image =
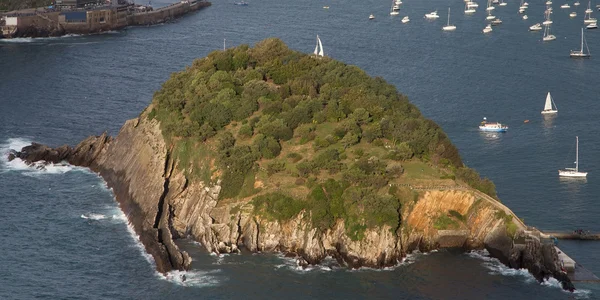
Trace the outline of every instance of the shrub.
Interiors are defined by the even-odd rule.
[[[303,201],[278,193],[269,193],[267,194],[255,197],[252,201],[255,212],[279,221],[285,221],[290,219],[297,215],[306,207]]]
[[[267,164],[267,172],[269,176],[273,175],[274,174],[285,170],[285,162],[281,161],[274,161]]]
[[[287,155],[287,158],[292,159],[290,160],[294,163],[297,163],[299,161],[303,158],[302,155],[299,154],[294,152],[292,152]]]

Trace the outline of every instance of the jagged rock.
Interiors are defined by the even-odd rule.
[[[298,265],[302,267],[320,263],[328,256],[335,258],[338,264],[351,268],[368,267],[379,268],[394,265],[413,250],[428,251],[439,248],[440,235],[432,222],[440,212],[456,211],[465,217],[463,228],[455,231],[464,235],[445,242],[467,249],[487,248],[491,255],[513,268],[527,268],[539,281],[552,275],[562,282],[565,289],[573,288],[571,282],[559,268],[555,248],[533,242],[516,246],[506,232],[503,221],[494,216],[497,210],[493,205],[478,204],[477,209],[472,209],[477,200],[470,191],[431,191],[424,194],[410,211],[401,211],[404,228],[391,228],[387,226],[366,229],[361,240],[352,240],[347,234],[343,220],[337,220],[333,227],[324,231],[313,227],[309,212],[303,211],[295,217],[285,222],[267,219],[255,214],[251,202],[233,203],[218,203],[218,197],[221,190],[220,183],[214,184],[198,181],[188,181],[167,148],[157,121],[142,118],[126,121],[115,140],[105,133],[85,139],[75,147],[62,146],[55,149],[35,143],[11,154],[30,164],[42,160],[56,163],[65,160],[74,165],[87,167],[100,174],[112,189],[118,202],[138,235],[147,252],[153,256],[159,272],[189,268],[191,261],[189,254],[179,249],[172,239],[189,236],[202,244],[209,253],[234,253],[243,247],[251,251],[281,251],[297,258]]]

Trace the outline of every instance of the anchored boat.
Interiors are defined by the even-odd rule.
[[[498,122],[487,122],[487,118],[485,116],[479,127],[480,131],[493,132],[506,132],[508,128],[509,127]]]

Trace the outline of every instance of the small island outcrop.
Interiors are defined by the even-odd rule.
[[[416,250],[426,251],[444,247],[459,247],[465,250],[484,249],[510,267],[528,269],[539,280],[552,276],[561,281],[565,290],[574,288],[569,278],[561,271],[555,248],[527,236],[528,227],[497,199],[493,183],[464,166],[456,148],[437,124],[423,117],[415,106],[382,79],[369,77],[364,71],[326,57],[314,57],[291,50],[279,39],[266,39],[252,48],[245,45],[212,53],[172,76],[154,96],[152,103],[139,117],[126,122],[115,139],[105,135],[90,137],[74,148],[63,146],[53,149],[36,143],[10,155],[28,163],[65,161],[98,172],[113,190],[117,200],[149,253],[154,257],[159,272],[189,268],[190,257],[174,243],[173,239],[189,237],[201,243],[207,251],[218,253],[238,252],[242,248],[252,251],[283,252],[298,257],[299,264],[319,264],[327,255],[335,258],[340,265],[355,268],[365,266],[379,268],[398,264],[406,254]]]

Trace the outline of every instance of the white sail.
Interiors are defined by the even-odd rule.
[[[546,98],[545,107],[544,105],[544,110],[552,110],[552,99],[549,91]]]
[[[324,52],[322,44],[320,39],[317,35],[318,45],[320,49],[319,53],[317,54],[322,57],[324,56]]]
[[[318,55],[319,51],[318,52],[319,48],[319,37],[317,34],[317,42],[314,52],[315,55]]]

